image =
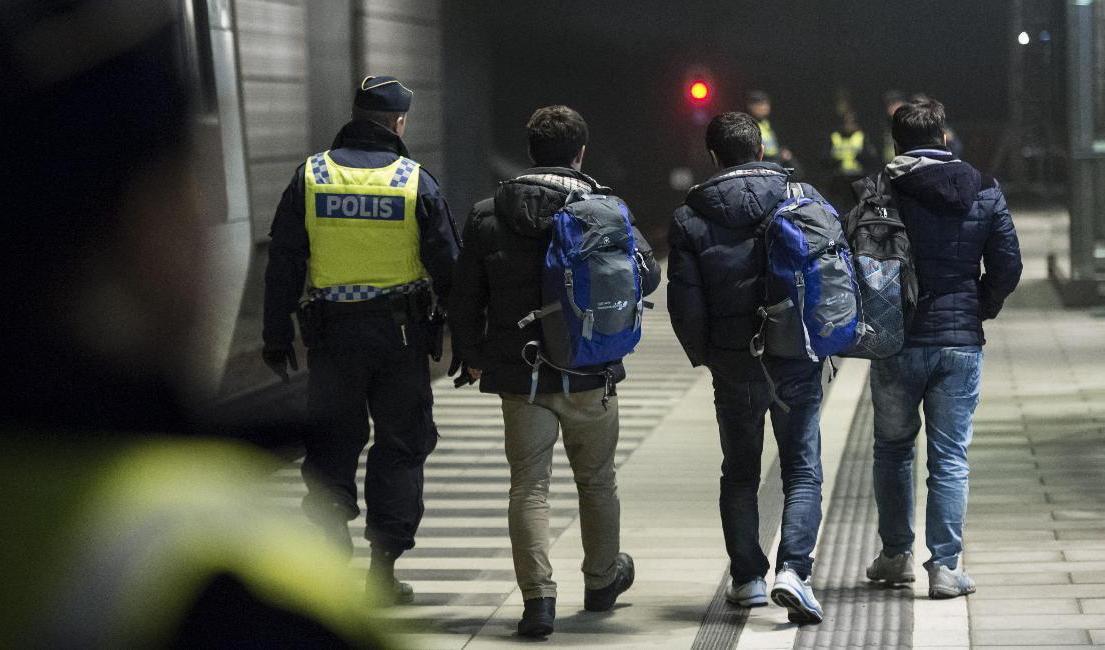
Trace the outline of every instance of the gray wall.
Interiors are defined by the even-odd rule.
[[[265,242],[274,210],[295,169],[310,154],[329,147],[334,134],[347,119],[354,85],[366,74],[394,74],[415,91],[406,140],[412,155],[443,181],[445,176],[445,130],[442,67],[441,0],[235,0],[245,131],[246,152],[253,240]]]
[[[236,0],[235,4],[238,38],[240,73],[245,123],[246,158],[250,190],[250,211],[254,241],[265,240],[277,203],[296,166],[308,157],[308,118],[306,12],[306,0]]]
[[[394,75],[415,92],[405,139],[412,156],[443,181],[444,171],[444,114],[442,84],[442,49],[441,0],[361,0],[355,3],[356,52],[359,74]]]

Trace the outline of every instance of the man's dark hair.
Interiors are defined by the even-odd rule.
[[[762,138],[760,128],[756,120],[750,115],[740,112],[729,112],[718,115],[712,119],[706,130],[706,147],[717,154],[720,164],[725,168],[756,160],[762,145]]]
[[[911,101],[896,109],[892,119],[892,136],[902,152],[915,148],[930,146],[943,146],[946,122],[945,108],[940,102],[930,99],[920,101]]]
[[[532,160],[537,166],[549,166],[568,167],[576,157],[581,149],[588,143],[589,133],[587,124],[580,114],[567,106],[555,105],[537,109],[530,118],[526,126],[528,133],[529,153]]]

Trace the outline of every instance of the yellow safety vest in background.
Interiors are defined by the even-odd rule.
[[[865,136],[863,132],[858,130],[846,138],[839,132],[831,133],[832,149],[832,157],[839,163],[837,172],[847,174],[862,174],[863,168],[858,158],[863,152],[865,144]]]
[[[780,153],[780,149],[777,138],[768,120],[767,119],[758,122],[761,133],[762,142],[764,147],[764,157],[767,159],[778,158]]]
[[[312,287],[321,289],[340,286],[366,286],[383,289],[411,283],[426,278],[427,274],[420,257],[420,238],[416,214],[419,182],[419,164],[402,156],[388,167],[364,169],[340,166],[331,159],[328,151],[309,157],[305,170],[305,202],[306,228],[310,242],[309,277]]]
[[[260,602],[314,622],[354,646],[397,647],[396,625],[383,619],[368,603],[354,572],[305,520],[274,505],[267,492],[267,478],[280,463],[236,443],[152,437],[143,439],[99,435],[94,445],[78,440],[67,446],[24,440],[0,444],[0,488],[14,500],[0,535],[0,566],[5,572],[5,591],[0,596],[0,647],[80,647],[95,648],[162,647],[170,643],[201,593],[217,576],[231,576]],[[290,645],[305,639],[288,639]]]

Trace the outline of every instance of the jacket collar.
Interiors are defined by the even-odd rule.
[[[588,175],[569,167],[549,167],[535,166],[522,171],[514,178],[549,176],[557,176],[570,178],[591,185],[594,191],[603,190],[609,191],[611,189],[602,185],[596,180]]]
[[[388,151],[404,157],[409,157],[408,151],[400,136],[383,125],[370,121],[357,120],[349,122],[338,132],[331,149],[348,148],[373,151]]]
[[[691,193],[699,188],[733,178],[759,176],[770,176],[776,174],[788,175],[786,170],[776,163],[764,161],[755,161],[720,170],[704,182],[690,188]]]

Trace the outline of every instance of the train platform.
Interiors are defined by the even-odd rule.
[[[919,580],[914,588],[884,589],[866,582],[862,570],[879,551],[871,476],[872,415],[867,390],[868,363],[848,359],[828,390],[823,410],[824,517],[813,583],[827,615],[822,625],[800,627],[787,622],[785,610],[772,606],[750,610],[728,606],[722,597],[728,569],[716,505],[721,458],[708,372],[690,368],[669,327],[662,296],[646,320],[644,342],[626,363],[630,378],[619,386],[623,430],[617,458],[622,514],[622,548],[636,558],[637,580],[611,613],[583,611],[580,536],[574,487],[563,449],[557,450],[550,496],[553,574],[559,585],[556,630],[544,643],[549,647],[696,648],[1030,648],[1105,645],[1105,326],[1101,313],[1063,310],[1046,278],[1046,254],[1063,236],[1061,215],[1040,212],[1016,214],[1027,264],[1023,283],[998,320],[988,324],[983,394],[975,425],[965,564],[979,585],[975,596],[947,601],[929,601],[921,562],[928,556],[920,541],[916,550]],[[416,547],[398,562],[398,575],[418,592],[414,605],[391,610],[418,630],[407,639],[414,648],[437,649],[526,647],[534,643],[514,635],[523,604],[514,581],[506,524],[508,480],[498,399],[470,388],[458,390],[444,377],[434,384],[440,443],[427,465],[426,512]],[[765,443],[761,491],[762,546],[775,547],[782,501],[777,454],[770,432]],[[304,492],[297,468],[288,467],[273,478],[273,498],[293,509]],[[920,446],[917,539],[924,540],[924,447]],[[359,539],[353,566],[367,569],[368,546]]]

